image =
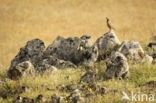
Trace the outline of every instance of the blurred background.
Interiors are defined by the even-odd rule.
[[[151,36],[156,32],[156,0],[0,0],[0,68],[7,69],[10,64],[10,62],[14,57],[22,46],[24,46],[28,40],[38,38],[45,41],[46,46],[50,44],[58,35],[66,37],[73,36],[80,36],[84,34],[88,34],[92,36],[91,42],[94,42],[97,38],[109,30],[106,26],[106,17],[109,17],[113,25],[116,29],[116,33],[120,40],[135,40],[139,41],[144,44],[145,44],[149,41]]]

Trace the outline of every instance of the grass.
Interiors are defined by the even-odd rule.
[[[24,77],[18,82],[6,79],[6,72],[10,64],[10,62],[18,52],[20,47],[24,46],[27,41],[34,38],[38,38],[43,39],[47,47],[58,35],[66,37],[73,36],[80,36],[83,34],[87,33],[92,36],[91,43],[93,43],[97,38],[108,30],[105,21],[105,17],[109,17],[113,24],[116,29],[116,33],[121,41],[126,40],[136,40],[140,42],[144,47],[150,41],[150,37],[156,32],[156,25],[155,21],[156,11],[155,0],[115,0],[50,0],[0,0],[0,60],[0,80],[5,81],[5,83],[0,83],[0,90],[5,90],[9,88],[13,89],[18,87],[20,82],[20,85],[27,85],[34,89],[30,91],[32,92],[27,92],[21,95],[25,96],[34,97],[40,93],[44,94],[47,97],[55,92],[64,95],[56,90],[56,86],[60,84],[68,84],[72,82],[77,82],[81,76],[84,72],[83,68],[75,70],[76,69],[69,69],[62,70],[52,73],[48,73],[42,76],[38,75],[34,77],[30,76]],[[135,65],[130,65],[130,76],[129,80],[125,81],[120,81],[114,80],[103,82],[97,82],[101,85],[105,85],[109,88],[117,89],[122,92],[123,88],[128,91],[137,91],[141,89],[138,86],[150,80],[156,80],[156,65],[137,64]],[[95,103],[120,103],[121,92],[115,94],[109,94],[104,96],[98,96]],[[101,72],[103,72],[105,68],[102,63],[97,63],[97,69]],[[0,103],[6,103],[10,102],[13,98],[9,98],[5,100],[0,99]],[[55,91],[47,91],[43,85],[47,85],[51,87]],[[64,78],[70,74],[70,80],[68,81]]]
[[[55,72],[49,73],[45,73],[45,75],[29,76],[29,75],[24,77],[18,81],[7,80],[4,84],[0,84],[0,90],[6,90],[10,89],[13,90],[19,87],[20,86],[29,86],[30,89],[31,87],[30,91],[22,93],[21,96],[24,96],[34,98],[39,94],[43,94],[46,98],[48,98],[55,93],[56,93],[63,96],[65,95],[66,96],[70,94],[68,93],[59,91],[56,87],[60,85],[61,84],[65,84],[65,85],[73,83],[78,83],[80,79],[80,76],[84,74],[84,70],[80,70],[85,68],[77,69],[68,68],[64,70],[59,70]],[[127,80],[115,80],[115,79],[107,81],[100,81],[96,84],[106,87],[111,90],[116,90],[119,92],[113,93],[109,93],[103,96],[99,95],[96,97],[96,101],[91,101],[94,103],[121,103],[122,91],[126,91],[128,93],[133,91],[134,92],[148,93],[150,91],[145,91],[145,90],[140,88],[140,84],[141,85],[151,80],[155,80],[156,70],[155,65],[133,65],[130,69],[130,78]],[[5,103],[11,103],[13,95],[6,100],[0,100],[0,102]],[[105,70],[106,69],[101,66],[102,67],[97,69],[101,69]],[[69,78],[67,81],[66,76],[69,76]],[[50,90],[46,89],[49,88],[50,88]],[[139,102],[137,103],[141,103],[143,102]]]
[[[46,45],[48,45],[59,35],[67,37],[70,36],[81,36],[82,34],[89,33],[92,37],[92,44],[97,38],[108,30],[105,21],[106,21],[105,17],[109,17],[113,24],[116,29],[116,32],[120,40],[131,40],[133,39],[145,44],[148,42],[152,34],[156,32],[156,25],[154,21],[155,20],[156,12],[155,5],[156,1],[152,0],[146,1],[148,0],[120,0],[120,2],[115,0],[97,0],[96,2],[93,0],[75,0],[77,1],[71,0],[56,0],[58,1],[52,0],[32,0],[34,1],[26,0],[20,1],[16,0],[12,1],[13,0],[1,0],[0,3],[0,45],[1,50],[0,57],[0,63],[3,68],[8,68],[10,61],[15,55],[18,52],[19,48],[23,46],[29,40],[35,38],[39,38],[45,41]]]

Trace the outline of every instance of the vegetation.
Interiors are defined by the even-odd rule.
[[[150,41],[150,37],[156,32],[156,25],[155,21],[156,13],[156,1],[154,0],[113,0],[48,0],[1,0],[0,3],[0,63],[0,91],[5,90],[13,90],[17,88],[22,85],[28,86],[33,89],[29,91],[21,94],[21,96],[26,96],[34,98],[39,94],[43,94],[44,96],[48,97],[55,93],[62,95],[68,95],[59,91],[55,88],[60,84],[68,84],[72,82],[76,83],[80,80],[80,76],[85,72],[83,67],[79,69],[65,68],[65,69],[50,73],[45,73],[46,75],[25,76],[21,80],[17,81],[13,81],[6,78],[6,73],[9,67],[11,61],[17,53],[22,46],[29,40],[35,38],[39,38],[45,41],[46,45],[48,45],[59,35],[67,37],[72,36],[80,36],[86,33],[90,34],[92,37],[91,44],[101,35],[108,31],[105,22],[106,17],[110,18],[113,24],[116,29],[116,33],[121,41],[126,40],[136,40],[141,42],[142,46],[146,47],[146,44]],[[130,78],[127,80],[121,80],[99,81],[98,84],[102,86],[105,86],[111,89],[116,89],[120,92],[113,94],[112,93],[102,96],[98,95],[93,103],[121,103],[122,91],[132,91],[136,92],[140,91],[144,93],[149,93],[149,91],[141,88],[141,85],[151,80],[156,80],[156,65],[140,64],[136,64],[134,65],[130,65]],[[104,63],[97,63],[96,68],[101,74],[105,69]],[[14,98],[10,97],[7,99],[0,99],[0,103],[10,103]],[[65,80],[67,76],[69,76],[69,80]],[[46,89],[50,87],[50,91]]]

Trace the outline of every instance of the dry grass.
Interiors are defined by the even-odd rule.
[[[81,75],[84,74],[84,71],[80,69],[73,69],[69,68],[67,69],[61,70],[54,72],[50,73],[46,73],[45,75],[29,76],[29,75],[24,77],[18,81],[7,80],[5,83],[1,83],[0,86],[0,90],[7,90],[11,88],[12,90],[19,87],[20,86],[27,86],[31,89],[30,90],[21,94],[20,96],[25,97],[36,98],[37,95],[42,94],[48,99],[49,99],[49,97],[55,93],[62,96],[67,96],[70,94],[68,93],[59,91],[56,87],[61,84],[65,84],[78,83],[79,80]],[[101,96],[102,95],[97,95],[96,99],[91,101],[93,102],[91,103],[121,103],[122,91],[124,91],[130,95],[131,92],[137,93],[139,92],[148,94],[149,92],[151,93],[155,93],[154,88],[152,91],[148,89],[141,89],[139,86],[151,80],[155,80],[156,70],[155,65],[149,65],[143,64],[145,65],[135,65],[131,66],[130,71],[130,79],[126,80],[115,80],[115,79],[108,81],[100,81],[97,83],[98,85],[106,87],[111,90],[117,90],[117,92],[115,93],[109,93],[105,95]],[[0,103],[12,103],[12,97],[9,97],[9,98],[2,100],[4,99],[0,99]],[[98,69],[102,69],[104,72],[105,68],[102,65],[98,67],[98,63],[97,65]],[[66,76],[69,76],[69,78],[67,81]],[[146,101],[144,102],[136,102],[139,103],[146,103]],[[50,90],[48,89],[46,88],[50,88]]]
[[[48,45],[59,35],[67,37],[70,36],[80,36],[86,33],[90,34],[92,37],[92,42],[94,42],[97,38],[108,30],[105,23],[105,17],[109,17],[112,21],[116,30],[117,35],[118,35],[120,40],[132,40],[132,39],[140,41],[142,44],[146,44],[149,40],[150,36],[154,33],[156,33],[156,5],[156,0],[94,0],[0,0],[0,63],[0,78],[5,77],[5,73],[8,68],[10,64],[11,59],[16,55],[20,47],[22,47],[29,40],[35,38],[39,38],[43,40]],[[155,66],[138,65],[136,66],[132,66],[131,69],[132,78],[128,81],[116,81],[102,82],[99,84],[103,85],[103,84],[111,88],[127,88],[136,91],[135,85],[141,84],[149,80],[155,80]],[[80,75],[82,71],[78,70],[72,70],[70,71],[59,71],[55,74],[50,74],[42,77],[38,76],[34,78],[30,77],[23,78],[20,82],[24,85],[28,85],[33,88],[40,85],[45,84],[52,85],[53,89],[57,85],[61,83],[70,83],[61,78],[67,75],[71,75],[71,78],[75,81],[79,80]],[[120,103],[119,98],[122,94],[117,94],[113,100],[111,95],[106,95],[104,98],[100,96],[97,99],[96,103]],[[21,95],[33,97],[37,95],[41,92],[43,92],[41,88],[40,88],[30,93],[23,94]],[[16,86],[18,85],[15,81],[8,81],[8,85]],[[5,103],[9,102],[11,99],[0,101],[0,102]],[[51,95],[51,93],[44,91],[45,95]]]
[[[155,7],[156,1],[154,0],[119,0],[121,1],[113,0],[71,0],[13,0],[0,0],[0,50],[1,48],[0,57],[0,64],[4,67],[2,68],[7,68],[11,60],[15,55],[21,46],[25,45],[26,41],[35,38],[39,38],[45,41],[46,45],[50,44],[58,35],[67,36],[81,36],[82,34],[89,33],[92,37],[92,41],[94,41],[107,30],[105,22],[105,17],[109,17],[112,21],[117,31],[116,31],[121,41],[122,40],[129,40],[134,39],[146,43],[149,39],[152,33],[156,33],[156,25],[155,21],[156,11],[156,5]]]

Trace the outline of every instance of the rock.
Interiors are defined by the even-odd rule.
[[[61,84],[57,86],[56,89],[62,92],[66,90],[66,86],[63,84]]]
[[[80,81],[83,82],[88,83],[92,83],[96,81],[96,72],[92,70],[88,70],[83,76],[82,75]]]
[[[77,65],[83,64],[88,65],[93,65],[96,60],[97,60],[98,54],[98,50],[96,46],[90,47],[88,41],[90,38],[90,36],[86,35],[81,36],[83,37],[74,37],[64,38],[59,36],[53,43],[48,46],[46,50],[44,50],[45,48],[44,42],[42,40],[38,39],[34,39],[27,42],[25,46],[21,48],[19,52],[16,56],[12,61],[8,71],[8,76],[11,80],[12,79],[16,80],[20,78],[25,74],[30,74],[35,71],[32,70],[43,73],[46,70],[56,71],[57,69],[55,68],[66,68],[70,67],[73,68],[77,68]],[[82,48],[84,49],[79,49]]]
[[[80,37],[80,43],[78,49],[79,50],[83,50],[84,48],[84,50],[89,47],[90,47],[89,42],[88,40],[92,37],[88,35],[84,35]]]
[[[26,92],[27,92],[31,89],[27,86],[22,86],[18,88],[15,90],[16,95],[17,94],[20,94]]]
[[[121,45],[118,51],[125,55],[127,58],[129,60],[134,63],[137,63],[142,61],[145,55],[144,51],[139,42],[135,41],[124,41]]]
[[[39,39],[34,39],[29,41],[28,41],[25,47],[30,58],[36,56],[42,55],[43,52],[45,48],[45,45],[43,41]]]
[[[76,68],[77,66],[76,65],[69,61],[61,60],[53,56],[51,56],[47,57],[47,58],[42,60],[42,61],[38,67],[39,72],[40,71],[51,70],[55,70],[56,72],[57,69],[68,68],[68,67],[72,68]]]
[[[46,69],[53,72],[58,70],[58,68],[54,66],[49,65]]]
[[[72,58],[75,51],[77,51],[78,45],[79,47],[80,39],[77,37],[70,37],[66,39],[62,37],[58,36],[54,42],[48,46],[45,52],[46,57],[47,56],[52,55],[50,56],[54,56],[59,59],[67,61],[71,61],[71,57]]]
[[[8,77],[11,79],[18,79],[23,76],[24,72],[28,70],[29,72],[28,68],[34,69],[32,68],[34,67],[36,68],[38,64],[38,62],[42,60],[43,52],[45,48],[44,42],[42,40],[38,39],[34,39],[29,41],[28,41],[24,47],[20,49],[20,51],[19,52],[11,62],[11,64],[8,71]]]
[[[145,91],[149,94],[155,94],[156,92],[155,88],[156,90],[156,81],[155,80],[151,80],[146,82],[143,84],[137,86],[139,87],[141,91]]]
[[[71,64],[77,65],[84,64],[82,63],[87,64],[89,62],[95,62],[97,58],[96,59],[97,52],[96,47],[90,47],[88,43],[88,41],[90,37],[86,35],[82,36],[81,38],[75,37],[64,38],[59,36],[59,37],[56,38],[53,43],[48,46],[44,53],[45,57],[47,57],[51,56],[55,57],[59,60],[67,61],[62,63],[64,64],[65,62],[68,67],[68,63],[70,67]]]
[[[93,44],[96,45],[98,47],[99,55],[98,60],[102,60],[106,59],[108,55],[110,55],[112,51],[116,50],[116,49],[120,44],[120,42],[118,38],[115,33],[116,32],[110,31],[112,32],[108,32],[103,35],[97,39],[95,43]]]
[[[45,103],[46,100],[45,99],[43,95],[41,94],[40,94],[36,97],[36,101],[35,99],[36,103]]]
[[[101,87],[100,89],[95,92],[98,94],[99,94],[103,95],[107,93],[108,93],[109,90],[105,87]]]
[[[23,103],[34,103],[34,100],[30,98],[26,97],[23,97],[22,102]]]
[[[97,60],[99,55],[98,48],[96,45],[93,45],[93,46],[89,48],[84,51],[83,50],[82,57],[83,58],[82,61],[84,61],[80,64],[87,66],[93,66],[94,64]]]
[[[93,82],[91,83],[89,83],[88,86],[91,90],[92,88],[92,92],[93,90],[94,92],[99,90],[100,88],[100,86]]]
[[[83,103],[84,100],[83,99],[81,96],[81,94],[79,90],[77,89],[73,91],[67,98],[68,102],[71,103]]]
[[[156,88],[156,81],[150,81],[146,83],[141,86],[144,86],[152,88]]]
[[[15,89],[15,90],[11,88],[7,88],[9,89],[4,89],[0,90],[0,97],[4,99],[7,99],[9,97],[14,97],[15,95],[15,97],[20,94],[21,94],[21,92],[17,92],[17,90],[20,88]]]
[[[114,52],[116,53],[112,53],[111,57],[109,59],[111,60],[107,60],[106,66],[107,68],[104,74],[104,78],[107,79],[111,79],[115,77],[115,78],[124,79],[129,75],[129,66],[127,60],[127,59],[123,54],[119,52]]]
[[[33,74],[34,70],[34,66],[32,65],[30,61],[24,61],[24,62],[17,64],[13,69],[9,69],[8,72],[8,77],[11,79],[16,80],[20,78],[24,75],[31,74]]]
[[[152,49],[154,51],[156,51],[156,41],[154,42],[150,42],[148,45],[148,47]]]
[[[145,53],[144,59],[143,57],[142,63],[151,64],[152,64],[153,60],[153,57],[146,54]]]
[[[62,92],[71,92],[77,89],[79,89],[79,85],[75,83],[71,83],[73,84],[63,85],[64,84],[57,86],[57,89]]]
[[[88,92],[87,92],[84,97],[84,101],[86,101],[83,103],[92,103],[96,102],[96,95],[94,93]]]
[[[78,89],[78,85],[76,84],[68,84],[70,85],[66,85],[66,91],[70,92],[75,90]]]
[[[156,53],[153,53],[152,55],[153,59],[152,63],[155,64],[156,64]]]
[[[107,93],[108,93],[109,90],[105,87],[100,87],[102,86],[95,84],[97,83],[89,83],[88,86],[94,93],[94,94],[98,94],[103,95]]]
[[[38,66],[36,68],[38,72],[43,73],[45,72],[43,71],[57,71],[58,69],[56,66],[56,62],[58,62],[57,58],[51,57],[47,57],[49,58],[44,59],[41,61],[40,62]],[[55,66],[54,67],[54,65],[55,65]]]
[[[24,61],[28,61],[29,59],[29,58],[26,48],[23,47],[22,49],[21,47],[19,52],[11,62],[11,64],[9,68],[9,70],[11,70],[15,68],[18,64],[24,62]]]
[[[22,103],[29,103],[29,98],[25,97],[22,98]]]
[[[55,94],[51,96],[51,100],[50,103],[60,103],[60,97]]]
[[[62,68],[60,67],[67,68],[68,67],[73,68],[77,68],[77,66],[71,62],[70,61],[58,60],[58,61],[56,65],[56,66]]]
[[[14,99],[12,103],[22,103],[22,99],[24,99],[20,96],[18,96],[15,100]]]
[[[14,59],[13,59],[11,64],[10,69],[14,68],[18,64],[22,62],[30,60],[33,65],[37,65],[36,64],[41,57],[42,57],[44,49],[45,49],[45,46],[43,41],[39,39],[35,39],[28,41],[24,47],[20,49],[19,53],[18,53]]]
[[[13,80],[17,80],[21,78],[22,77],[22,73],[17,69],[12,69],[8,70],[8,73],[7,74],[9,78]]]
[[[27,97],[23,97],[19,96],[14,100],[13,101],[12,103],[37,103],[32,99]]]

